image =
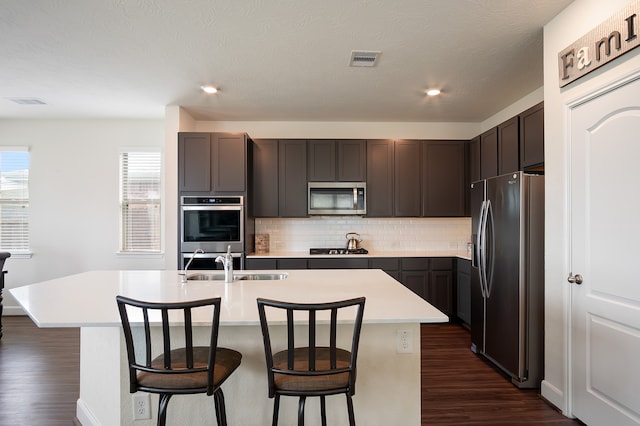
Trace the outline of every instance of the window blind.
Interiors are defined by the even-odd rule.
[[[160,252],[161,248],[161,156],[160,152],[150,152],[122,152],[120,156],[120,175],[121,181],[120,190],[121,198],[120,202],[121,212],[121,243],[120,251],[125,252]]]
[[[24,148],[7,149],[3,147],[0,151],[0,250],[12,252],[29,251],[29,168],[30,162],[28,149]]]

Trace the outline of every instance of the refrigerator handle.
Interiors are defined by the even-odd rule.
[[[485,248],[485,263],[484,267],[485,271],[485,284],[486,298],[490,297],[493,281],[493,277],[495,257],[495,231],[492,206],[490,201],[487,201],[485,223],[485,231],[484,229],[485,238],[489,238],[489,244],[490,252]],[[492,232],[487,236],[487,228]],[[491,227],[487,226],[491,221]]]
[[[480,217],[478,228],[476,249],[478,260],[478,267],[482,297],[487,298],[486,283],[486,230],[487,208],[487,201],[483,201],[481,206]]]

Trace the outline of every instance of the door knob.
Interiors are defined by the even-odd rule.
[[[573,284],[574,283],[579,285],[583,283],[583,277],[579,274],[574,275],[571,273],[570,273],[567,279],[568,282]]]

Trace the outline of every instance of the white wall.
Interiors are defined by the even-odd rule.
[[[9,258],[4,265],[8,272],[5,282],[6,289],[90,270],[103,269],[165,269],[164,255],[146,256],[126,256],[117,254],[119,246],[119,205],[119,153],[121,147],[128,148],[155,146],[163,149],[165,133],[163,120],[0,120],[0,146],[28,146],[30,150],[30,230],[32,258]],[[9,293],[5,289],[5,314],[22,314]]]
[[[569,273],[568,252],[568,225],[567,179],[568,167],[566,105],[579,97],[640,68],[640,50],[633,51],[563,88],[559,89],[558,53],[630,3],[629,0],[576,0],[544,28],[544,80],[545,116],[545,173],[546,177],[545,258],[545,378],[542,388],[542,395],[559,407],[567,414],[568,400],[567,366],[569,361],[567,354],[567,319],[570,303],[570,287],[565,280]]]

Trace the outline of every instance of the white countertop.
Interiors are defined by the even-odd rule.
[[[309,254],[309,250],[303,251],[281,251],[273,250],[266,253],[250,253],[246,258],[270,258],[274,257],[285,258],[356,258],[379,257],[393,257],[397,258],[406,257],[456,257],[469,260],[471,259],[471,253],[466,250],[436,250],[404,251],[390,251],[368,250],[368,254],[361,254],[345,255],[341,254],[335,255],[313,255]]]
[[[39,327],[68,327],[119,326],[120,322],[115,300],[116,295],[151,301],[180,301],[222,296],[221,326],[248,325],[259,325],[256,303],[256,298],[260,297],[297,302],[324,302],[366,296],[364,323],[446,322],[448,317],[382,271],[374,269],[350,270],[236,271],[236,274],[275,273],[289,273],[286,280],[258,281],[237,281],[227,284],[221,281],[193,281],[183,284],[177,271],[92,271],[8,290]],[[190,273],[201,273],[207,271],[194,271]]]

